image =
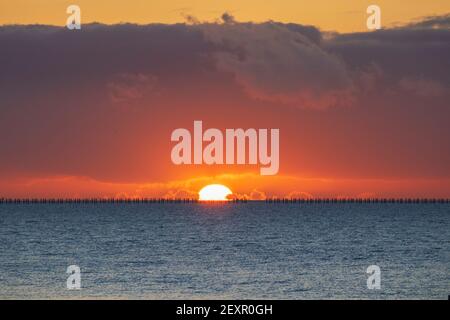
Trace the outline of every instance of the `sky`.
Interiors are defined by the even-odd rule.
[[[125,22],[142,24],[155,23],[171,23],[183,22],[186,16],[195,16],[198,20],[212,22],[217,20],[223,12],[228,12],[237,17],[239,21],[262,22],[272,20],[287,23],[296,23],[313,25],[327,31],[331,30],[342,32],[364,31],[366,27],[366,8],[373,3],[382,8],[382,17],[383,25],[387,27],[411,21],[425,16],[440,15],[450,12],[450,2],[446,0],[432,0],[428,1],[418,0],[349,0],[341,1],[319,0],[312,1],[308,0],[167,0],[42,0],[0,0],[0,24],[48,24],[60,26],[65,25],[66,20],[65,11],[68,5],[75,4],[82,8],[82,18],[84,23],[95,22],[110,24]]]
[[[65,28],[67,1],[14,1],[0,1],[0,197],[194,197],[203,186],[212,183],[226,184],[237,196],[252,199],[271,197],[450,197],[450,73],[450,9],[448,1],[378,1],[382,11],[382,31],[365,30],[365,1],[313,2],[291,1],[267,1],[262,5],[253,1],[174,1],[168,2],[124,1],[77,1],[82,9],[82,30],[71,31]],[[280,128],[280,170],[276,176],[260,176],[259,165],[174,165],[171,160],[171,132],[177,128],[193,129],[193,120],[202,120],[204,128]],[[102,24],[87,24],[95,20]]]

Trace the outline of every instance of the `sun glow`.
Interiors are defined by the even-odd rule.
[[[211,184],[213,185],[208,185],[202,188],[199,192],[199,200],[202,201],[229,201],[228,196],[232,194],[232,191],[227,187],[223,185],[217,184]]]

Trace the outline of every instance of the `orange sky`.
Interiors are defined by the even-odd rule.
[[[0,188],[3,196],[17,198],[29,197],[34,198],[48,197],[53,198],[88,198],[92,197],[105,198],[148,198],[161,197],[170,199],[185,198],[197,198],[199,190],[206,185],[218,183],[228,186],[238,198],[243,198],[253,200],[262,200],[273,197],[282,198],[326,198],[330,197],[343,198],[401,198],[405,197],[416,198],[429,197],[448,198],[450,186],[450,179],[352,179],[313,179],[284,176],[278,176],[269,178],[253,173],[237,175],[223,175],[201,176],[190,179],[160,183],[116,183],[96,181],[85,177],[55,177],[31,179],[5,180],[0,182]]]
[[[228,12],[234,15],[238,21],[251,21],[258,22],[270,20],[314,25],[324,30],[332,30],[343,32],[365,31],[366,26],[366,7],[372,4],[380,5],[382,12],[382,25],[387,27],[400,23],[405,23],[424,16],[444,14],[450,12],[450,2],[446,0],[432,0],[428,1],[418,0],[379,0],[375,1],[363,0],[330,1],[326,0],[268,0],[264,1],[256,0],[169,0],[165,1],[157,0],[79,0],[75,1],[67,0],[0,0],[0,24],[48,24],[61,26],[65,24],[67,16],[65,10],[70,4],[77,4],[82,8],[82,23],[97,22],[111,24],[123,22],[129,22],[142,24],[155,23],[173,23],[185,21],[184,15],[191,15],[202,21],[214,21],[224,12]]]
[[[80,0],[83,23],[97,21],[112,24],[123,21],[141,23],[165,22],[169,25],[132,26],[128,25],[86,25],[79,31],[46,27],[0,27],[0,197],[192,197],[207,183],[226,184],[238,196],[253,199],[271,197],[450,197],[450,110],[448,102],[450,98],[450,36],[449,23],[450,1],[380,1],[383,26],[410,22],[416,17],[433,16],[417,24],[364,33],[367,1],[88,1]],[[193,130],[193,120],[202,120],[205,128],[231,129],[238,128],[280,128],[280,170],[276,176],[259,176],[260,165],[175,166],[171,161],[171,132],[179,127]],[[66,18],[65,7],[73,1],[0,1],[0,24],[35,23],[63,26]],[[264,22],[269,19],[297,24],[213,22],[227,10],[239,21]],[[210,22],[191,25],[172,25],[184,21],[185,13]],[[324,33],[320,30],[336,30],[347,34]]]

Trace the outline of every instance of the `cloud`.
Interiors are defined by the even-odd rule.
[[[198,193],[190,190],[182,189],[178,189],[180,190],[169,190],[163,197],[163,198],[168,199],[198,199],[199,197]]]
[[[255,189],[253,189],[249,194],[245,193],[244,194],[236,193],[232,194],[230,197],[230,199],[239,199],[241,200],[246,199],[244,200],[259,201],[266,200],[267,198],[267,196],[265,192]]]
[[[405,26],[397,28],[380,30],[376,32],[370,32],[343,34],[335,34],[329,37],[324,42],[325,50],[340,57],[348,70],[357,76],[359,72],[366,70],[370,66],[376,65],[378,72],[384,76],[378,78],[378,87],[390,88],[404,78],[420,78],[447,86],[450,82],[450,75],[447,71],[450,67],[450,62],[447,58],[450,54],[450,28],[439,28],[417,27],[421,24],[416,24],[412,26]]]
[[[230,13],[223,13],[222,18],[223,23],[203,23],[167,25],[156,24],[141,26],[128,24],[107,26],[97,24],[85,25],[82,32],[69,32],[64,28],[41,26],[0,26],[2,72],[0,76],[0,85],[5,88],[21,85],[29,91],[47,89],[63,85],[60,80],[64,79],[65,88],[83,83],[100,83],[113,103],[135,103],[145,98],[148,93],[163,91],[168,92],[199,80],[210,81],[225,81],[224,88],[233,86],[235,81],[249,98],[306,109],[325,109],[340,106],[354,106],[360,103],[357,99],[371,88],[389,88],[405,79],[422,78],[445,87],[450,82],[449,67],[450,44],[449,16],[433,17],[406,26],[374,32],[345,34],[324,34],[313,26],[272,22],[258,23],[239,23]],[[14,90],[4,90],[0,95],[3,100],[14,94]],[[189,87],[191,94],[200,94],[201,85]],[[376,71],[375,77],[368,74]],[[361,79],[367,83],[361,86]]]
[[[226,24],[232,24],[236,22],[235,18],[234,17],[234,16],[227,12],[226,12],[224,13],[223,13],[221,17],[222,21]]]
[[[413,28],[422,29],[426,28],[435,29],[450,29],[450,14],[446,14],[446,15],[435,16],[431,16],[423,17],[414,22],[405,25],[404,27],[409,28]]]
[[[296,25],[271,22],[257,24],[251,23],[238,23],[227,15],[224,24],[204,24],[198,27],[205,33],[207,39],[221,49],[214,52],[220,70],[233,73],[237,81],[252,98],[273,101],[302,108],[315,108],[322,109],[339,105],[347,105],[352,103],[352,82],[342,61],[322,48],[320,44],[320,32],[315,28]]]
[[[142,98],[147,94],[153,94],[156,92],[157,88],[156,88],[158,80],[156,76],[150,75],[152,74],[147,75],[139,73],[134,74],[126,73],[116,75],[108,84],[107,82],[107,86],[111,100],[116,103],[120,103]]]
[[[253,200],[265,200],[267,197],[265,193],[265,192],[254,189],[250,194],[250,199]]]
[[[450,177],[450,149],[441,147],[448,145],[450,135],[448,93],[450,85],[450,31],[445,26],[446,17],[435,17],[413,25],[371,32],[343,34],[324,33],[313,26],[272,22],[258,23],[243,23],[229,15],[216,23],[130,25],[86,25],[78,32],[51,26],[0,26],[0,176],[85,176],[97,181],[132,184],[126,191],[128,195],[145,194],[145,183],[153,181],[175,181],[197,176],[214,177],[222,173],[236,174],[258,169],[252,167],[206,166],[190,167],[174,166],[170,160],[170,133],[176,128],[190,128],[193,120],[201,119],[210,128],[280,128],[282,161],[279,172],[283,175],[295,176],[352,178],[423,178]],[[243,189],[234,184],[236,192],[250,196],[253,189],[274,194],[268,181],[264,189],[257,185],[263,182],[252,177]],[[162,196],[172,190],[195,190],[185,185],[155,186],[163,191],[150,193]],[[290,190],[308,190],[319,197],[319,189],[308,188],[291,184],[276,196],[282,196]],[[108,193],[121,192],[119,187]],[[108,187],[98,183],[99,190]],[[200,183],[214,182],[205,178]]]
[[[314,198],[313,195],[307,192],[299,191],[292,191],[283,198],[292,199],[312,199]]]
[[[444,87],[441,83],[432,80],[420,78],[411,78],[405,77],[400,80],[399,83],[400,88],[409,93],[417,96],[424,97],[439,97],[444,95],[448,92],[448,88]]]

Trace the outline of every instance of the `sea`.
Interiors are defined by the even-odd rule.
[[[245,203],[124,203],[0,204],[0,299],[446,299],[450,294],[450,205],[443,203],[279,203],[249,202]],[[73,282],[70,266],[78,266],[77,281]],[[75,289],[70,284],[79,283]]]

